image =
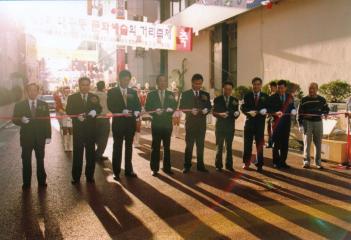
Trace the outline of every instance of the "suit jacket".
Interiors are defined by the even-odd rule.
[[[78,118],[73,118],[72,122],[73,126],[74,135],[79,136],[77,135],[82,135],[91,137],[95,138],[96,118],[91,117],[87,115],[90,111],[95,110],[97,114],[101,113],[102,109],[100,105],[98,96],[88,92],[87,102],[85,105],[83,100],[80,91],[69,96],[67,100],[66,113],[69,115],[86,114],[86,118],[82,123]]]
[[[31,112],[28,99],[23,101],[19,102],[15,104],[13,115],[14,118],[13,123],[21,127],[20,130],[20,143],[22,147],[27,145],[32,146],[35,144],[41,145],[45,144],[45,139],[51,138],[51,124],[48,104],[45,102],[37,99],[36,115],[39,119],[33,118],[35,119],[30,119],[29,123],[27,124],[22,123],[21,118],[26,117],[31,118]],[[40,119],[40,117],[47,117],[47,119]]]
[[[116,129],[119,124],[122,128],[127,126],[131,127],[135,129],[136,122],[136,118],[134,114],[135,111],[141,111],[141,107],[139,98],[136,91],[130,88],[127,88],[127,104],[125,104],[120,87],[117,87],[113,88],[108,91],[107,100],[107,104],[108,108],[111,113],[121,113],[126,109],[131,111],[133,116],[129,117],[117,117],[113,118],[112,129]]]
[[[198,114],[194,116],[191,112],[186,112],[186,127],[192,128],[205,127],[206,127],[206,115],[210,112],[212,107],[211,104],[210,97],[209,93],[206,92],[201,90],[199,92],[199,97],[196,97],[192,89],[191,89],[182,93],[180,103],[180,109],[191,109],[195,108],[199,109],[199,113]],[[208,109],[208,112],[205,116],[201,111],[206,108]]]
[[[223,132],[229,131],[233,131],[235,126],[235,119],[238,118],[234,116],[234,112],[238,111],[239,106],[239,102],[238,101],[235,97],[231,96],[229,96],[229,100],[228,107],[226,105],[225,99],[224,95],[220,95],[222,96],[219,96],[214,99],[213,114],[217,119],[216,124],[216,131],[225,131]],[[217,115],[219,114],[216,113],[222,113],[224,112],[228,112],[228,116],[227,118],[223,118]]]
[[[146,111],[153,111],[159,108],[164,110],[164,111],[160,116],[156,113],[151,113],[152,119],[152,128],[171,129],[172,129],[173,125],[172,122],[172,118],[173,112],[166,113],[166,109],[169,108],[173,108],[171,109],[176,110],[177,103],[173,95],[174,94],[170,91],[165,90],[164,103],[162,107],[160,96],[159,98],[159,92],[160,91],[156,90],[149,93],[146,99],[146,103],[145,106]]]
[[[277,93],[269,97],[269,104],[270,112],[274,113],[280,111],[283,113],[291,114],[291,110],[295,109],[293,96],[289,94],[285,94],[285,100],[283,103],[282,101],[279,94]],[[285,115],[280,118],[276,116],[273,116],[274,123],[273,128],[278,131],[283,130],[289,130],[290,132],[291,120],[291,116],[289,115]]]
[[[262,92],[260,92],[260,94],[257,106],[255,105],[254,92],[250,92],[245,95],[243,100],[244,100],[243,104],[241,106],[241,110],[246,116],[246,124],[264,124],[266,116],[260,115],[259,111],[263,109],[267,109],[267,113],[271,112],[270,111],[268,104],[268,100],[269,96],[266,94]],[[255,117],[251,117],[248,113],[250,111],[257,111],[257,115]]]

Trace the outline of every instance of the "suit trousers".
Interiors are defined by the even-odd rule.
[[[32,168],[32,154],[33,150],[34,150],[36,158],[37,170],[37,180],[39,185],[47,183],[46,182],[46,174],[44,166],[45,147],[45,143],[43,144],[39,144],[33,143],[35,144],[27,144],[22,146],[22,162],[23,170],[22,168],[23,178],[23,185],[28,186],[32,185],[31,184]]]
[[[79,181],[81,176],[83,164],[84,149],[85,150],[86,164],[85,171],[85,175],[87,179],[93,179],[94,177],[95,165],[95,144],[94,139],[91,138],[87,136],[81,135],[80,137],[79,134],[78,134],[73,133],[73,158],[72,177],[74,181]]]
[[[223,162],[222,160],[224,141],[226,145],[226,162],[225,164],[226,168],[232,168],[233,166],[232,146],[234,135],[234,130],[231,131],[229,130],[225,132],[223,131],[217,131],[215,132],[216,138],[216,155],[215,164],[216,168],[223,168]]]
[[[152,131],[152,146],[151,157],[150,166],[152,171],[159,171],[160,159],[160,150],[161,140],[163,144],[164,155],[163,158],[163,170],[168,171],[172,170],[171,169],[170,152],[170,145],[171,139],[172,129],[158,128],[154,128],[153,126]]]
[[[190,169],[192,165],[191,160],[192,162],[192,156],[194,144],[196,143],[197,157],[197,168],[200,169],[205,167],[204,164],[204,142],[206,131],[206,126],[204,127],[200,127],[194,128],[186,127],[186,134],[185,139],[186,143],[185,154],[184,168],[186,169]]]
[[[132,128],[129,126],[125,126],[119,125],[116,130],[115,128],[113,131],[113,140],[114,138],[113,151],[112,162],[114,175],[117,176],[120,174],[121,170],[122,152],[123,146],[123,142],[125,142],[125,173],[128,174],[133,172],[132,160],[133,140],[135,132],[135,128],[136,127]]]
[[[273,155],[273,164],[277,165],[279,167],[284,166],[286,163],[287,158],[288,154],[289,141],[290,131],[290,126],[284,126],[284,128],[275,129],[273,133],[272,139],[273,141],[273,147],[272,151]]]
[[[249,123],[245,123],[244,130],[244,149],[243,160],[244,164],[249,165],[251,161],[252,153],[252,148],[253,140],[255,140],[256,146],[257,156],[256,158],[257,162],[257,166],[262,167],[263,165],[264,160],[263,155],[264,135],[264,131],[265,125],[264,121],[260,122],[256,122],[254,121]]]

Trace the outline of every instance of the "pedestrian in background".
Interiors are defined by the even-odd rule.
[[[65,116],[66,114],[66,109],[68,97],[69,96],[71,92],[70,87],[66,86],[62,88],[62,92],[60,97],[59,95],[55,98],[56,106],[56,114],[61,122],[62,133],[64,150],[65,152],[69,152],[73,151],[73,130],[72,119],[69,117]]]
[[[314,160],[317,168],[319,169],[323,169],[321,162],[321,146],[323,134],[323,125],[322,118],[327,116],[329,112],[329,108],[325,98],[317,94],[318,92],[318,83],[312,82],[309,86],[309,92],[308,96],[303,97],[300,104],[298,108],[298,115],[299,131],[303,134],[304,148],[304,153],[303,168],[310,168],[310,150],[312,141],[313,141],[315,148]]]
[[[97,144],[96,153],[96,159],[97,161],[101,161],[108,160],[108,157],[107,157],[103,155],[105,151],[110,133],[110,119],[106,116],[110,113],[107,106],[107,96],[105,83],[104,81],[100,81],[96,84],[97,90],[94,94],[99,97],[100,104],[102,109],[100,114],[96,119],[96,146]]]
[[[39,187],[47,187],[46,179],[47,175],[46,174],[44,165],[45,149],[45,144],[49,144],[51,141],[51,128],[49,108],[47,103],[38,99],[37,99],[39,92],[39,86],[35,83],[30,83],[25,88],[27,95],[27,99],[17,103],[14,108],[13,117],[13,123],[20,126],[20,144],[22,148],[22,162],[23,170],[22,168],[23,182],[22,189],[25,190],[31,188],[32,164],[32,153],[34,149],[36,158],[37,178]]]
[[[212,105],[211,107],[210,97],[209,93],[201,90],[203,82],[203,78],[201,74],[194,74],[191,79],[192,85],[192,89],[189,90],[182,93],[180,104],[180,109],[192,110],[186,112],[185,129],[186,133],[185,138],[186,144],[184,162],[184,166],[183,173],[189,173],[192,165],[192,156],[194,144],[196,143],[197,157],[197,170],[203,172],[208,172],[204,164],[204,143],[206,131],[206,124],[207,126],[206,118],[207,114],[211,111]]]
[[[234,173],[233,162],[232,145],[234,136],[235,128],[235,121],[240,115],[239,109],[239,104],[238,99],[232,96],[233,86],[233,82],[224,82],[223,85],[223,94],[219,96],[214,99],[213,114],[217,119],[215,127],[216,145],[216,153],[215,166],[217,171],[222,171],[223,165],[222,158],[224,141],[227,150],[226,155],[225,168],[230,171]]]
[[[119,182],[121,169],[123,141],[125,143],[125,177],[137,177],[137,174],[133,171],[132,160],[133,140],[136,129],[136,122],[140,115],[141,108],[139,99],[136,91],[128,87],[131,79],[131,73],[127,70],[122,70],[119,74],[119,86],[111,89],[108,92],[107,101],[108,109],[114,114],[125,114],[121,117],[113,117],[112,128],[114,142],[113,147],[113,153],[112,162],[114,175],[114,179]]]
[[[91,80],[87,77],[82,77],[78,79],[79,87],[79,92],[73,94],[68,97],[66,109],[67,114],[72,115],[78,115],[78,117],[73,118],[73,154],[72,177],[71,184],[79,184],[82,171],[84,150],[85,150],[86,166],[85,171],[86,181],[89,183],[95,183],[94,177],[96,153],[95,151],[96,135],[96,116],[101,113],[101,108],[98,97],[94,94],[90,93],[90,88]]]
[[[173,126],[172,121],[172,115],[176,108],[177,103],[174,97],[172,92],[167,90],[168,84],[168,78],[164,75],[159,75],[156,80],[156,82],[158,89],[150,92],[147,97],[145,107],[146,111],[156,111],[151,113],[152,119],[151,123],[152,141],[152,146],[150,166],[152,171],[152,176],[157,176],[159,169],[160,157],[160,153],[161,141],[163,144],[163,150],[164,154],[163,159],[163,171],[168,174],[173,174],[171,169],[170,148],[171,138]]]
[[[256,158],[253,162],[256,166],[258,172],[262,172],[263,168],[264,161],[263,154],[264,138],[265,122],[266,116],[268,112],[268,95],[262,92],[261,93],[262,85],[262,79],[256,76],[252,81],[252,87],[253,91],[248,93],[244,96],[244,100],[241,106],[241,111],[246,115],[246,119],[244,127],[244,144],[243,163],[244,161],[243,169],[248,170],[251,163],[252,151],[252,147],[253,141],[255,138],[256,149],[257,153]]]

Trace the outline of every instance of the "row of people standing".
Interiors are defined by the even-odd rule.
[[[223,94],[215,98],[212,107],[209,94],[202,90],[203,78],[201,74],[194,74],[191,80],[193,86],[190,90],[183,92],[180,100],[179,109],[186,114],[185,125],[185,148],[183,173],[191,172],[193,147],[196,143],[197,171],[208,172],[204,163],[204,145],[206,130],[206,115],[212,113],[217,119],[215,132],[216,136],[216,158],[215,165],[217,171],[222,171],[223,166],[222,159],[223,145],[225,141],[227,152],[225,168],[230,171],[234,171],[233,165],[232,146],[235,128],[235,120],[240,116],[238,100],[231,96],[233,88],[232,82],[223,83]],[[262,83],[261,78],[253,78],[252,83],[253,91],[246,94],[240,109],[246,116],[244,131],[244,139],[243,168],[248,169],[251,163],[255,164],[258,171],[262,171],[265,121],[267,114],[274,116],[273,129],[273,160],[275,167],[288,167],[286,161],[290,127],[290,117],[296,114],[292,96],[286,93],[286,82],[281,80],[278,84],[278,93],[269,97],[261,91]],[[73,151],[72,184],[79,184],[82,172],[84,150],[86,158],[85,176],[88,183],[94,183],[94,172],[97,153],[95,147],[97,140],[97,131],[101,130],[97,123],[104,113],[101,104],[102,96],[90,93],[90,79],[82,76],[79,80],[79,92],[73,94],[68,97],[65,110],[68,115],[75,115],[72,119],[73,133]],[[136,122],[140,115],[141,108],[139,99],[136,91],[128,87],[131,77],[131,73],[126,70],[119,72],[119,86],[109,90],[105,101],[107,108],[111,113],[120,115],[112,118],[112,130],[114,142],[112,160],[114,179],[119,180],[121,169],[123,142],[125,145],[125,161],[124,174],[128,177],[137,177],[132,164],[133,139],[136,128]],[[149,93],[145,105],[146,111],[152,111],[152,149],[150,165],[152,171],[152,175],[157,176],[160,166],[160,145],[163,141],[164,153],[163,171],[168,174],[172,174],[170,147],[172,128],[172,117],[177,108],[177,102],[172,93],[166,89],[168,85],[167,76],[160,75],[157,79],[158,90]],[[30,186],[29,172],[31,159],[28,154],[34,149],[37,153],[37,160],[39,164],[43,163],[43,156],[40,152],[51,137],[50,119],[38,119],[37,116],[49,116],[47,105],[39,101],[40,107],[43,111],[39,115],[30,113],[31,101],[37,101],[34,93],[30,99],[17,104],[14,113],[14,123],[21,126],[21,134],[22,154],[24,169],[24,186]],[[314,137],[315,132],[320,130],[320,123],[314,123],[321,121],[321,115],[329,113],[324,99],[316,94],[316,83],[310,85],[310,93],[308,97],[302,99],[299,118],[300,125],[304,127],[305,140],[308,145],[311,133],[316,145],[320,139]],[[44,166],[38,173],[39,184],[46,186],[46,180]],[[33,136],[40,135],[40,149],[35,145],[39,142],[35,139],[30,141],[24,137],[33,138],[24,132],[30,130]],[[252,161],[252,146],[255,139],[257,151],[256,159]],[[305,162],[309,161],[307,153],[305,153]],[[317,165],[321,167],[317,152]],[[313,112],[314,116],[302,115]],[[28,94],[34,87],[28,87]],[[107,130],[109,123],[105,121]],[[33,89],[37,91],[37,84]]]

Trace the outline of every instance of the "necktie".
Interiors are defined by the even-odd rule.
[[[225,98],[226,107],[228,108],[229,104],[229,97],[227,95]]]
[[[86,94],[83,94],[83,102],[85,106],[87,103],[87,98]]]
[[[35,101],[32,101],[31,104],[31,110],[30,108],[31,112],[32,117],[35,117],[36,113],[36,110]]]
[[[164,92],[162,89],[160,92],[160,97],[162,108],[164,105]]]
[[[123,97],[125,104],[126,106],[127,104],[127,98],[126,89],[123,89]]]
[[[259,98],[258,99],[258,95],[256,92],[254,95],[255,106],[257,107]]]
[[[196,91],[196,97],[199,97],[199,93],[200,92]]]
[[[285,101],[285,96],[284,95],[280,95],[282,96],[280,97],[283,104]]]

